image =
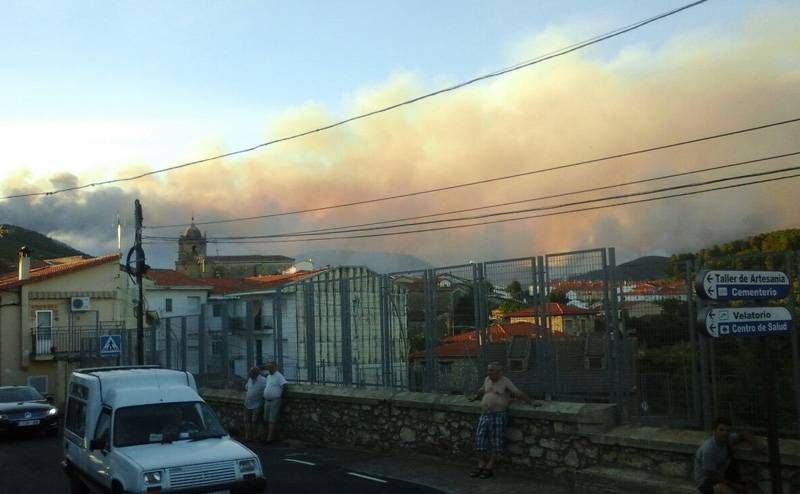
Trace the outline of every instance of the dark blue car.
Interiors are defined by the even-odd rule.
[[[26,386],[2,386],[0,390],[0,433],[4,433],[16,431],[44,432],[55,434],[58,428],[58,410],[52,405],[34,388]]]

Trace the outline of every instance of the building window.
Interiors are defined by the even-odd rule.
[[[602,356],[585,356],[585,368],[588,370],[601,370],[605,369],[605,358]]]
[[[173,311],[173,302],[171,298],[166,298],[165,301],[165,312],[170,313]]]
[[[215,317],[220,317],[221,315],[221,304],[217,303],[213,303],[215,304],[212,304],[212,316]]]
[[[45,395],[48,393],[48,376],[29,376],[27,380],[28,386],[32,387],[37,390],[40,394]]]
[[[531,342],[529,336],[515,335],[512,339],[507,348],[508,367],[511,372],[522,372],[527,370],[530,364]]]
[[[256,346],[256,364],[260,364],[264,363],[263,346],[263,342],[260,338],[255,340]]]

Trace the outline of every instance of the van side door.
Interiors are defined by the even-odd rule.
[[[74,467],[77,471],[81,472],[85,471],[86,461],[86,425],[87,405],[86,401],[71,393],[67,398],[63,437],[64,443],[64,456],[66,461]]]
[[[87,467],[86,471],[93,481],[105,488],[111,489],[112,475],[110,458],[111,446],[111,410],[107,407],[103,407],[98,417],[92,438],[88,441],[87,448]]]

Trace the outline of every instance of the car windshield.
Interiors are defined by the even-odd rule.
[[[116,418],[114,424],[114,445],[120,447],[152,443],[161,443],[187,439],[199,439],[225,436],[226,432],[209,407],[204,402],[182,402],[180,403],[161,403],[157,404],[122,408],[116,411]]]
[[[17,388],[10,388],[0,389],[0,403],[7,403],[44,400],[41,394],[33,388],[25,387],[19,387]]]

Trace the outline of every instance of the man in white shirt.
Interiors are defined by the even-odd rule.
[[[264,419],[268,426],[268,434],[266,442],[268,444],[274,442],[277,423],[279,418],[282,395],[288,380],[277,370],[277,365],[275,361],[270,361],[267,366],[268,373],[266,377],[266,385],[263,393],[264,403]]]
[[[245,438],[247,441],[254,439],[260,435],[261,414],[264,401],[263,395],[266,384],[266,378],[260,374],[258,367],[253,367],[249,372],[249,376],[245,386],[244,418],[245,426]],[[255,428],[255,437],[253,434]]]

